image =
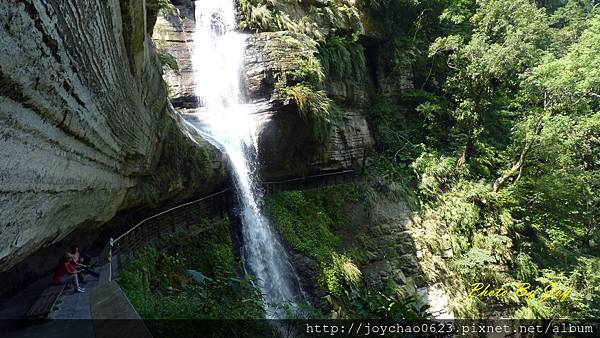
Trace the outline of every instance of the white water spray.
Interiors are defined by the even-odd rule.
[[[267,218],[263,214],[261,208],[262,192],[257,184],[258,180],[256,157],[256,144],[253,136],[258,126],[252,117],[252,108],[244,104],[241,92],[240,79],[243,63],[245,36],[234,31],[236,26],[234,0],[201,0],[195,2],[196,29],[194,36],[193,62],[195,73],[196,95],[199,99],[199,111],[185,119],[193,126],[208,140],[223,151],[229,158],[241,204],[240,215],[242,222],[243,252],[247,269],[256,276],[264,295],[263,299],[266,305],[267,317],[271,318],[284,315],[275,308],[273,304],[295,304],[300,300],[302,293],[299,287],[298,279],[281,243]]]

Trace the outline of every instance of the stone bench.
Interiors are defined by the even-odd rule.
[[[65,283],[60,285],[52,285],[45,289],[34,303],[30,308],[26,315],[28,317],[45,318],[52,312],[55,305],[58,299],[62,293],[65,288]]]

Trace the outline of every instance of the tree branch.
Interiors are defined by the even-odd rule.
[[[525,159],[528,153],[531,149],[535,141],[537,136],[542,132],[543,126],[544,115],[542,115],[535,125],[534,130],[534,136],[526,143],[521,152],[518,161],[504,174],[496,179],[493,185],[493,191],[496,192],[503,187],[507,180],[513,176],[518,173],[518,175],[515,181],[519,180],[522,175],[523,168]],[[549,99],[547,91],[545,89],[544,93],[543,106],[545,112],[549,104]]]
[[[493,191],[496,192],[503,186],[508,179],[517,173],[520,172],[523,166],[525,157],[531,148],[533,144],[534,138],[527,142],[520,155],[519,159],[511,168],[511,169],[501,176],[496,179],[493,185]],[[519,173],[519,177],[521,176]]]

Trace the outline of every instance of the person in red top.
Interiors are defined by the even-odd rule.
[[[78,271],[79,275],[80,282],[84,282],[83,279],[83,275],[86,274],[91,275],[99,279],[99,274],[91,269],[92,268],[89,264],[91,257],[85,255],[81,255],[78,245],[75,244],[71,246],[71,253],[74,257],[74,265]]]
[[[84,292],[85,290],[79,286],[79,282],[77,274],[78,272],[76,268],[73,254],[67,253],[60,261],[53,278],[54,283],[58,285],[65,284],[71,280],[74,284],[74,292]]]

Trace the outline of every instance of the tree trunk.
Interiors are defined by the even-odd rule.
[[[474,149],[474,141],[473,136],[469,136],[467,140],[467,143],[463,152],[457,163],[457,168],[458,168],[464,165],[469,161],[472,156]]]
[[[515,181],[521,177],[525,158],[528,152],[529,152],[535,141],[536,136],[540,134],[543,128],[544,115],[542,115],[536,123],[534,131],[534,135],[525,145],[519,157],[519,159],[513,166],[510,170],[500,177],[496,179],[493,185],[493,191],[496,192],[502,187],[509,178],[513,176],[518,172],[518,175]],[[544,87],[543,108],[544,113],[547,111],[549,104],[550,99],[547,91]]]

